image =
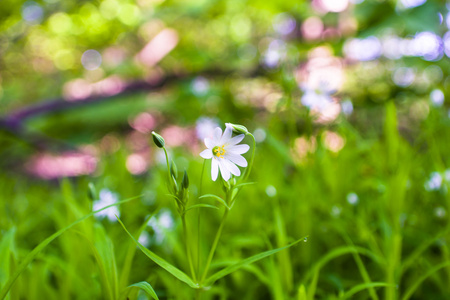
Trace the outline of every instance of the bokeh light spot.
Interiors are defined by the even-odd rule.
[[[81,58],[81,62],[84,68],[88,70],[94,70],[100,67],[100,66],[102,62],[102,58],[101,54],[98,51],[91,49],[84,52]]]
[[[301,27],[301,31],[304,38],[308,40],[312,40],[319,39],[321,36],[324,29],[324,25],[322,21],[319,17],[313,16],[308,18],[303,22],[303,23]]]
[[[296,26],[296,22],[294,18],[290,15],[286,13],[283,13],[276,15],[273,21],[273,27],[277,33],[281,34],[282,35],[288,35],[293,32]]]
[[[401,87],[406,87],[412,84],[415,78],[415,73],[413,69],[412,68],[404,67],[400,67],[393,72],[392,78],[395,84]]]
[[[422,5],[427,1],[425,0],[400,0],[400,1],[404,8],[413,8]]]
[[[75,64],[75,60],[74,53],[70,50],[65,49],[63,50],[59,50],[56,54],[54,58],[54,63],[57,68],[61,70],[67,70],[73,68]]]
[[[60,12],[51,16],[48,21],[49,26],[50,30],[54,32],[54,33],[61,34],[70,33],[72,27],[72,23],[71,19],[66,13]]]
[[[120,7],[118,1],[114,0],[104,0],[100,5],[100,12],[104,18],[110,20],[114,19],[117,15],[119,11]]]
[[[22,18],[29,23],[38,23],[42,20],[43,14],[44,13],[43,9],[40,5],[35,2],[31,1],[28,1],[23,4],[22,9]]]
[[[348,6],[349,4],[349,0],[321,0],[321,7],[327,11],[334,12],[341,12],[345,10]]]
[[[135,25],[139,23],[141,19],[141,12],[137,6],[130,4],[126,4],[122,6],[121,7],[119,11],[118,18],[123,24],[131,26]]]
[[[434,89],[430,94],[430,100],[432,105],[436,107],[439,107],[443,105],[444,103],[445,98],[444,94],[441,90],[437,89]]]

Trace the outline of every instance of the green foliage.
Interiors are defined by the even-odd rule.
[[[319,5],[339,5],[347,1],[236,1],[112,0],[88,1],[62,0],[28,1],[4,0],[0,14],[0,299],[16,300],[23,299],[249,299],[302,300],[325,299],[450,299],[450,155],[448,29],[449,10],[442,1],[430,0],[416,7],[404,7],[412,1],[390,0],[351,1],[341,13]],[[204,118],[221,126],[230,121],[235,132],[247,135],[242,142],[252,147],[244,156],[251,167],[240,169],[242,175],[227,182],[210,182],[210,167],[197,154],[205,148],[199,124]],[[304,96],[320,92],[323,82],[331,84],[342,79],[335,89],[318,95],[330,98],[325,110],[307,106]],[[92,209],[105,196],[143,195],[134,201],[122,200],[94,212]],[[87,50],[97,50],[103,61],[93,70],[81,59]],[[423,33],[437,38],[438,56],[430,58],[425,54],[434,43],[415,39]],[[355,53],[364,57],[351,57],[351,45],[368,39],[377,42]],[[145,61],[140,54],[153,42],[158,45],[147,56],[156,61]],[[116,212],[119,222],[106,213],[107,207],[120,207]],[[344,103],[351,104],[352,112],[344,111]],[[376,57],[367,57],[378,46]],[[283,34],[293,24],[293,30]]]

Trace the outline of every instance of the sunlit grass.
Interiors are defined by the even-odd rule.
[[[239,295],[243,298],[304,299],[413,299],[448,296],[449,252],[445,241],[448,234],[448,180],[445,176],[447,135],[443,129],[448,125],[435,110],[423,125],[425,130],[410,144],[398,132],[398,113],[393,103],[387,103],[382,134],[363,139],[348,122],[343,122],[334,129],[345,139],[345,146],[337,153],[327,149],[320,131],[316,137],[316,149],[296,162],[288,158],[292,150],[287,146],[278,127],[266,128],[267,138],[257,145],[255,165],[249,179],[255,183],[244,188],[229,215],[211,265],[211,273],[204,278],[201,295],[195,292],[200,278],[192,279],[183,241],[182,221],[178,217],[174,200],[166,194],[167,169],[165,165],[153,167],[147,175],[133,177],[128,174],[119,152],[104,160],[117,162],[107,166],[103,175],[94,179],[82,178],[45,184],[3,177],[0,192],[4,200],[0,221],[2,232],[0,244],[0,295],[7,299],[71,299],[75,296],[84,299],[121,299],[124,295],[172,299],[212,299],[217,296],[232,299]],[[203,268],[220,221],[220,210],[199,206],[186,214],[189,225],[194,273],[198,272],[198,257]],[[88,180],[93,180],[97,189],[105,187],[119,194],[121,198],[143,194],[132,201],[120,205],[120,218],[135,241],[130,238],[118,222],[90,217],[68,229],[69,224],[92,213],[92,201],[88,196]],[[169,208],[174,214],[174,231],[167,231],[161,245],[155,242],[155,233],[146,222],[162,208]],[[179,160],[189,171],[191,202],[198,197],[202,165],[200,158],[187,156],[189,163]],[[202,194],[224,196],[219,183],[205,179]],[[149,232],[151,243],[139,251],[134,244],[144,230]],[[438,172],[442,177],[441,185],[426,186],[432,172]],[[301,238],[297,246],[259,260],[294,241]],[[203,203],[225,209],[216,198],[200,198]],[[181,149],[173,149],[176,157],[187,154]],[[196,229],[198,212],[202,212],[200,227]],[[255,264],[238,264],[249,257]],[[196,242],[201,235],[200,245]]]

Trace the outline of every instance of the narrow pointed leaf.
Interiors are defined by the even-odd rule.
[[[387,283],[381,282],[372,282],[368,283],[363,283],[355,286],[345,293],[341,298],[342,299],[346,299],[350,298],[355,294],[361,291],[372,288],[379,287],[394,286],[392,285]]]
[[[218,209],[218,207],[212,205],[206,204],[195,204],[197,205],[193,205],[187,208],[185,211],[186,212],[192,209],[201,208],[209,208]]]
[[[159,300],[159,299],[156,293],[153,288],[148,282],[144,281],[136,283],[134,283],[127,287],[122,297],[122,299],[128,299],[127,297],[131,291],[131,290],[136,289],[140,289],[144,291],[155,300]]]
[[[249,182],[245,183],[241,183],[236,185],[235,188],[243,187],[244,186],[255,184],[257,182]]]
[[[446,261],[432,268],[413,283],[409,285],[409,288],[405,293],[402,299],[403,300],[408,300],[422,283],[422,282],[435,273],[441,269],[445,267],[450,266],[450,261]]]
[[[2,300],[5,298],[13,284],[28,265],[45,247],[62,234],[77,224],[92,216],[97,213],[106,209],[110,207],[117,206],[137,198],[143,196],[141,195],[126,199],[110,205],[104,207],[98,210],[88,214],[82,217],[76,221],[65,227],[61,229],[43,241],[31,251],[28,255],[24,257],[22,261],[15,271],[11,276],[6,284],[2,288],[0,291],[0,300]]]
[[[12,247],[14,239],[16,229],[13,227],[4,234],[0,241],[0,286],[8,280],[10,273],[11,257]]]
[[[218,196],[211,194],[207,194],[200,196],[199,199],[206,198],[213,198],[220,202],[222,204],[228,209],[230,209],[230,208],[227,204],[225,200]]]
[[[223,269],[209,277],[204,284],[204,286],[209,286],[219,279],[245,266],[252,263],[274,254],[283,250],[291,247],[295,245],[304,240],[304,238],[302,238],[286,246],[271,250],[263,252],[248,258],[244,259],[237,263]]]
[[[132,264],[135,255],[136,249],[136,247],[134,243],[130,241],[123,265],[121,271],[121,276],[119,281],[121,289],[126,287],[125,286],[127,285],[130,272],[131,272]],[[159,209],[155,209],[155,212],[150,215],[146,217],[143,223],[139,229],[135,232],[135,238],[139,239],[140,235],[145,230],[148,225],[149,220],[155,215],[158,210]]]
[[[153,261],[168,272],[181,281],[184,282],[193,288],[199,288],[199,285],[194,282],[189,276],[171,264],[148,249],[139,243],[127,229],[120,219],[118,217],[118,221],[127,233],[132,239],[143,253]]]

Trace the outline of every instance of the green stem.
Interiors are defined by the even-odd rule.
[[[197,281],[195,271],[193,266],[192,257],[189,240],[188,238],[188,234],[185,216],[185,214],[183,214],[182,217],[182,222],[184,234],[185,243],[186,251],[188,259],[191,275],[194,281]]]
[[[201,295],[202,289],[196,289],[196,295],[195,299],[198,300],[202,299],[201,298]]]
[[[200,230],[201,218],[201,209],[198,209],[197,231],[197,271],[200,275],[200,258],[201,234]],[[198,197],[199,196],[200,197],[202,195],[203,185],[203,178],[204,172],[206,165],[206,160],[204,160],[203,163],[201,174]],[[200,202],[198,198],[198,200],[199,204]]]
[[[217,231],[212,247],[209,253],[208,257],[203,274],[200,283],[204,282],[206,278],[209,268],[217,246],[222,233],[223,228],[229,211],[228,209],[225,209],[225,211],[221,221],[221,223]]]
[[[247,135],[250,135],[253,141],[252,154],[249,165],[248,166],[245,173],[244,177],[243,177],[242,181],[246,181],[251,171],[253,164],[255,153],[256,145],[256,141],[254,137],[251,133],[247,133]]]
[[[170,167],[168,158],[168,154],[166,149],[164,146],[163,149],[165,153],[165,154],[166,161],[169,177],[171,173],[170,171]]]

